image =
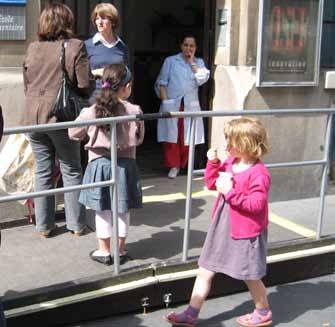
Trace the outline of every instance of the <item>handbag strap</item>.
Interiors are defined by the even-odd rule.
[[[65,48],[67,47],[69,39],[64,39],[63,43],[62,41],[61,57],[60,59],[61,63],[62,75],[62,80],[64,81],[71,87],[78,92],[78,88],[70,79],[68,73],[66,69],[65,62]]]
[[[65,63],[65,49],[67,46],[68,42],[69,41],[65,39],[62,43],[61,55],[60,62],[61,60],[62,75],[63,79],[67,79],[65,80],[70,81],[66,70]]]

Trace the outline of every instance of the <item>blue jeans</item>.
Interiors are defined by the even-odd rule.
[[[59,161],[64,186],[72,186],[81,184],[82,180],[82,176],[80,158],[80,142],[70,140],[66,130],[57,130],[57,131],[29,133],[29,137],[35,160],[35,191],[49,190],[54,188],[53,181],[53,177],[55,169],[55,163],[56,153]],[[85,226],[85,209],[78,201],[80,191],[64,193],[64,203],[67,228],[73,231],[79,231]],[[35,207],[36,227],[38,231],[43,231],[52,229],[55,225],[55,196],[35,198]]]
[[[4,314],[4,310],[2,302],[0,302],[0,327],[6,327],[6,322]]]

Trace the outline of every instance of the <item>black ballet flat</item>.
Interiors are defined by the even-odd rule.
[[[103,256],[94,255],[94,252],[97,250],[92,250],[89,255],[92,260],[105,265],[109,266],[113,264],[113,261],[111,255]]]
[[[120,255],[120,265],[122,265],[129,261],[134,260],[128,253],[127,250],[124,255]]]
[[[122,265],[129,261],[134,260],[128,253],[126,250],[125,254],[119,256],[119,261],[120,265]],[[114,256],[111,257],[112,263],[113,265],[114,263]]]

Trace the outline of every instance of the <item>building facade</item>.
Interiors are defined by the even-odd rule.
[[[145,0],[141,1],[127,0],[110,1],[120,10],[122,21],[119,33],[128,45],[132,53],[134,77],[134,101],[140,104],[146,113],[157,112],[159,103],[153,92],[153,84],[164,58],[178,51],[178,40],[183,33],[193,33],[198,41],[198,51],[212,72],[211,81],[201,90],[202,108],[210,110],[230,109],[234,110],[300,108],[325,108],[334,104],[334,90],[325,88],[325,80],[335,63],[335,53],[331,44],[335,20],[335,6],[331,0],[173,0],[167,1]],[[6,127],[20,125],[23,107],[23,88],[21,68],[28,44],[36,38],[38,14],[50,0],[0,1],[0,29],[8,20],[5,7],[19,7],[24,9],[25,21],[25,34],[23,39],[0,38],[0,100],[3,107]],[[268,163],[319,159],[324,155],[325,117],[281,117],[268,116],[261,118],[269,129],[271,152],[265,159]],[[313,167],[275,169],[271,171],[273,181],[271,195],[272,200],[284,200],[318,195],[321,167]],[[59,1],[70,6],[76,15],[76,34],[84,40],[96,32],[90,21],[90,14],[95,5],[103,1],[83,0],[65,0]],[[224,143],[222,130],[225,118],[215,118],[207,124],[207,145],[217,147],[223,153]],[[146,131],[155,138],[155,122],[149,122]],[[321,51],[317,52],[322,39]]]

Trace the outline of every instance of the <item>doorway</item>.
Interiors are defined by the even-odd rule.
[[[215,14],[215,0],[172,0],[166,1],[148,0],[142,1],[122,0],[122,36],[128,45],[132,55],[134,78],[133,102],[141,106],[144,113],[158,113],[160,102],[154,91],[154,84],[164,60],[166,57],[180,52],[179,43],[183,35],[191,34],[196,37],[198,45],[197,55],[205,60],[206,66],[210,69],[213,63],[212,48],[213,25]],[[157,120],[145,122],[146,131],[144,144],[138,149],[137,156],[142,176],[150,176],[164,173],[163,154],[161,147],[157,142]],[[201,107],[208,110],[210,106],[210,81],[200,88],[200,97]],[[203,168],[205,163],[206,145],[198,145],[196,151],[195,168]],[[207,137],[208,131],[207,125],[205,121],[205,132]]]

